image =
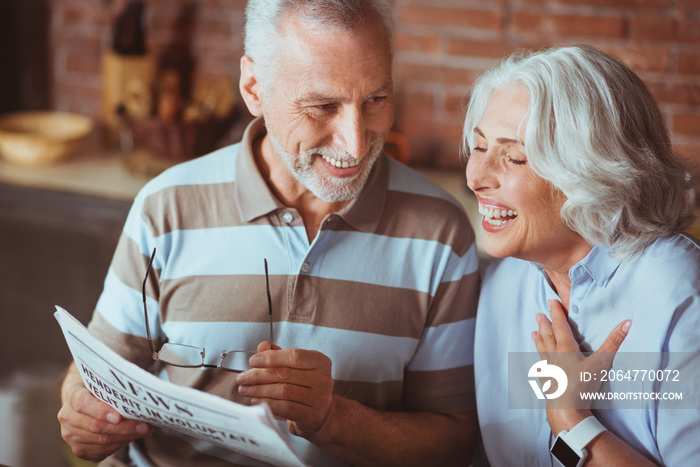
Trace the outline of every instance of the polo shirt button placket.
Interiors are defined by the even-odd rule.
[[[310,263],[308,262],[304,262],[301,267],[301,272],[305,274],[309,272],[310,268]]]
[[[290,212],[286,212],[282,215],[282,219],[285,223],[289,224],[293,221],[294,217]]]

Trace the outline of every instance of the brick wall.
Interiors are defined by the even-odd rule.
[[[396,128],[409,136],[413,163],[459,168],[458,154],[465,93],[476,76],[503,56],[516,50],[574,43],[591,43],[619,57],[640,74],[657,98],[671,130],[677,153],[700,167],[700,0],[395,0],[396,34],[396,74],[397,104]],[[241,34],[246,0],[146,0],[146,22],[149,49],[164,63],[184,67],[193,64],[198,74],[238,76],[238,61],[243,49]],[[100,109],[100,53],[110,45],[113,16],[124,0],[51,0],[52,12],[51,27],[54,107],[98,116]],[[700,168],[695,168],[696,180],[700,180]]]

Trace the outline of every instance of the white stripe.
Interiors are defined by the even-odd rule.
[[[316,350],[326,355],[333,361],[343,361],[344,365],[333,365],[332,374],[334,379],[377,383],[403,380],[403,371],[415,353],[419,340],[414,338],[394,337],[370,333],[344,330],[298,323],[278,322],[274,324],[274,343],[284,348],[298,348]],[[163,326],[171,342],[200,346],[206,349],[208,363],[218,363],[218,356],[221,350],[255,350],[258,343],[269,338],[269,323],[179,322],[168,321]],[[309,343],[314,343],[313,348],[309,349]]]
[[[474,333],[476,318],[470,319],[429,328],[424,332],[419,350],[408,367],[409,370],[422,371],[454,368],[474,363]]]
[[[307,274],[312,276],[415,290],[434,295],[440,283],[459,280],[463,277],[476,271],[478,267],[476,249],[473,245],[464,257],[459,258],[450,247],[439,242],[417,239],[388,237],[360,232],[337,231],[324,231],[315,242],[315,247],[325,243],[321,248],[314,248],[310,253],[307,244],[303,250],[299,242],[292,242],[290,238],[305,234],[303,228],[260,226],[246,226],[175,231],[158,238],[157,243],[161,253],[159,264],[170,249],[176,249],[178,254],[169,259],[161,275],[163,280],[200,275],[264,274],[263,258],[267,258],[270,275],[298,275],[305,260],[309,262],[311,267]],[[365,259],[367,254],[372,255],[376,263],[383,267],[368,268]],[[201,248],[182,248],[177,245],[201,245]],[[363,255],[348,255],[346,251],[359,250]],[[341,242],[344,248],[333,247]]]
[[[225,183],[235,181],[235,161],[240,145],[236,144],[222,148],[207,155],[173,166],[158,176],[149,181],[141,190],[139,197],[143,199],[164,189],[182,185],[191,185]]]
[[[147,337],[141,291],[133,289],[122,282],[110,267],[105,280],[105,288],[98,301],[96,308],[105,320],[121,332],[140,337]],[[151,335],[155,338],[162,335],[159,319],[159,303],[153,299],[147,296],[148,313]],[[132,308],[124,308],[130,304]]]

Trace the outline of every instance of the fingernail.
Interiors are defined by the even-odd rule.
[[[108,422],[112,423],[113,424],[118,424],[119,422],[119,416],[114,413],[110,412],[111,413],[108,413],[106,417]]]
[[[532,339],[535,340],[536,340],[537,332],[535,331],[534,330],[531,334]]]
[[[536,316],[536,321],[539,323],[544,315],[540,313],[537,313]]]
[[[622,329],[626,334],[628,332],[631,327],[633,321],[629,320],[624,323]]]
[[[148,432],[149,428],[149,426],[148,425],[144,423],[141,423],[137,425],[136,428],[137,433],[141,434],[145,434]]]
[[[247,379],[247,374],[246,372],[242,372],[238,374],[236,378],[236,381],[239,385],[245,383]]]
[[[248,394],[249,390],[250,390],[249,386],[239,386],[238,390],[239,394],[244,395]]]
[[[260,366],[263,362],[262,356],[258,355],[254,355],[250,360],[249,362],[251,367],[255,367]]]

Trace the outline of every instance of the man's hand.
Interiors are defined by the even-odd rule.
[[[258,345],[257,353],[250,361],[252,369],[240,374],[237,379],[240,394],[252,398],[252,404],[267,402],[275,415],[287,419],[289,431],[295,435],[310,439],[314,438],[324,425],[331,410],[333,399],[333,380],[331,376],[331,360],[325,355],[317,351],[297,349],[281,349],[275,345],[271,350],[269,341]]]
[[[566,392],[562,397],[547,400],[547,415],[552,431],[555,435],[562,429],[568,429],[591,414],[590,407],[591,401],[580,401],[579,392],[596,392],[601,385],[601,381],[581,382],[579,376],[583,371],[594,373],[609,369],[616,353],[626,336],[631,325],[631,320],[626,320],[615,327],[597,351],[587,357],[582,354],[569,325],[566,314],[558,301],[549,300],[551,322],[542,314],[537,315],[538,330],[531,333],[541,358],[563,369],[567,374],[569,385]]]
[[[58,419],[61,425],[61,434],[63,438],[69,445],[76,456],[94,462],[99,462],[115,452],[133,440],[147,436],[152,432],[152,428],[145,423],[134,420],[122,419],[119,413],[105,403],[95,398],[89,390],[85,388],[76,368],[73,364],[64,381],[61,392],[63,405],[58,414]]]

